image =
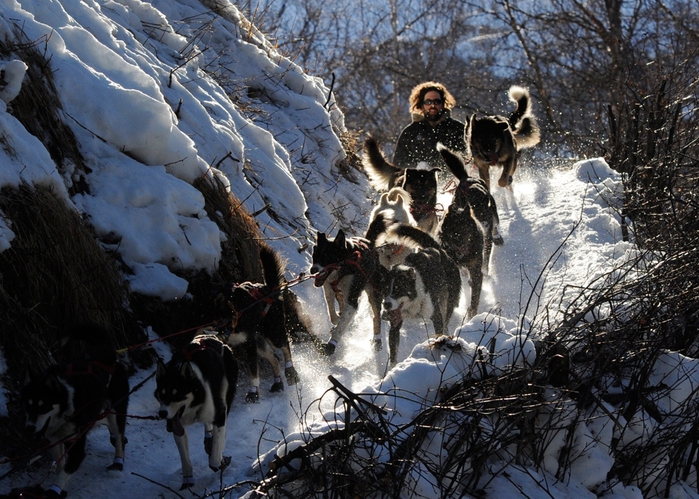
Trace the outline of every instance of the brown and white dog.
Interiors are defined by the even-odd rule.
[[[540,132],[536,118],[532,113],[530,95],[528,89],[518,86],[512,86],[509,90],[509,97],[518,107],[507,117],[495,115],[479,117],[473,114],[466,124],[464,134],[466,144],[475,165],[478,169],[480,177],[490,190],[490,168],[494,166],[503,167],[498,183],[499,187],[507,187],[511,185],[518,166],[518,161],[521,150],[535,146],[540,140]]]
[[[434,234],[437,228],[439,219],[437,213],[437,173],[441,170],[435,167],[401,168],[387,161],[381,151],[377,142],[372,136],[365,138],[363,165],[372,186],[378,191],[386,191],[399,186],[411,196],[410,213],[419,227],[426,232]]]

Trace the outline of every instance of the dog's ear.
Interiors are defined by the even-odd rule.
[[[389,193],[384,193],[380,196],[379,205],[381,207],[387,207],[389,204]]]
[[[327,239],[327,237],[325,233],[319,233],[318,232],[317,237],[318,242],[323,241],[324,243]]]
[[[183,362],[180,368],[180,373],[184,378],[188,379],[192,379],[196,378],[196,375],[193,368],[192,367],[191,363],[187,361],[186,361],[184,362]]]
[[[475,115],[476,114],[472,114],[466,121],[465,119],[464,128],[464,132],[463,137],[466,144],[468,144],[470,140],[472,125],[472,121]]]
[[[45,382],[46,386],[56,391],[56,392],[60,392],[64,388],[59,379],[56,373],[50,370],[46,377]]]
[[[340,228],[335,239],[335,243],[341,246],[346,246],[346,238],[343,230],[341,229]]]
[[[162,359],[159,358],[157,363],[156,374],[156,379],[158,378],[162,378],[162,376],[164,376],[166,369],[165,364]]]

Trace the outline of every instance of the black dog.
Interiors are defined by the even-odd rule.
[[[376,350],[382,349],[381,334],[381,320],[380,313],[383,284],[386,269],[379,264],[378,255],[374,247],[377,234],[385,230],[384,218],[380,215],[370,224],[365,237],[346,237],[341,228],[333,240],[327,238],[326,233],[318,233],[312,256],[312,266],[310,272],[315,275],[315,286],[323,289],[331,322],[334,326],[329,342],[323,346],[323,353],[330,356],[334,353],[337,345],[356,314],[360,297],[366,291],[373,315],[373,345]],[[339,305],[339,313],[335,308]]]
[[[108,342],[106,329],[94,324],[79,324],[71,331],[69,341],[88,345],[70,363],[53,365],[39,377],[30,376],[21,396],[25,413],[27,429],[46,438],[51,445],[51,454],[57,465],[55,482],[46,492],[46,497],[60,497],[69,479],[78,469],[86,456],[85,450],[87,433],[102,419],[106,417],[110,433],[110,440],[115,449],[114,459],[108,470],[122,471],[126,439],[124,434],[129,395],[129,383],[126,368],[118,360],[116,351]]]
[[[285,364],[284,370],[287,384],[294,385],[299,381],[299,376],[293,364],[286,324],[287,320],[285,306],[294,306],[293,300],[284,300],[284,295],[287,291],[282,261],[274,251],[267,246],[261,246],[260,255],[264,277],[264,283],[247,282],[234,284],[218,294],[216,302],[231,314],[230,326],[221,333],[221,337],[237,351],[241,353],[249,373],[251,386],[246,396],[246,402],[257,402],[259,398],[259,359],[264,358],[272,365],[275,379],[270,391],[279,392],[284,390],[279,359],[275,355],[275,349],[281,350]],[[295,310],[296,317],[303,316]]]
[[[459,302],[461,290],[461,279],[459,270],[457,265],[431,236],[416,228],[406,225],[401,225],[391,230],[397,238],[413,240],[421,248],[416,251],[408,253],[403,263],[393,266],[386,277],[386,281],[382,317],[390,322],[389,339],[389,361],[392,366],[396,363],[400,336],[400,329],[404,318],[425,320],[429,318],[432,322],[437,336],[447,333],[448,323]]]
[[[437,173],[441,170],[435,167],[421,168],[411,168],[403,169],[388,162],[380,150],[377,141],[371,135],[365,139],[363,165],[373,187],[378,191],[387,191],[394,187],[401,187],[411,196],[410,212],[419,227],[428,233],[433,234],[436,230],[438,222],[437,209]]]
[[[477,313],[482,288],[483,276],[489,274],[489,266],[493,244],[499,245],[503,244],[502,236],[493,239],[493,232],[497,233],[499,221],[496,203],[483,180],[470,177],[460,156],[443,147],[438,148],[452,174],[460,181],[439,229],[439,237],[443,248],[458,265],[468,270],[471,284],[471,299],[467,314],[469,319]]]
[[[188,438],[185,426],[191,425],[196,421],[205,425],[204,447],[209,457],[209,466],[214,472],[227,467],[231,459],[222,455],[226,440],[226,425],[229,411],[235,395],[238,372],[237,363],[230,348],[213,335],[198,335],[188,345],[175,353],[170,361],[166,364],[159,360],[156,372],[156,389],[154,395],[161,405],[157,415],[167,420],[167,430],[173,434],[180,456],[182,466],[183,480],[180,491],[192,487],[195,483],[189,451]]]
[[[540,133],[536,118],[531,111],[531,103],[529,91],[525,88],[517,86],[512,86],[509,91],[509,98],[518,105],[508,118],[501,116],[492,116],[478,117],[474,114],[466,124],[465,131],[465,141],[475,164],[479,171],[479,176],[490,189],[490,166],[499,166],[503,168],[497,184],[501,187],[506,187],[512,184],[514,174],[518,166],[518,160],[521,150],[535,146],[540,140]]]

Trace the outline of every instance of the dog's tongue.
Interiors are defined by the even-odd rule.
[[[497,164],[499,160],[499,156],[495,153],[492,153],[490,156],[490,166],[495,165]]]
[[[172,432],[175,436],[180,437],[184,435],[185,431],[183,426],[180,420],[180,415],[181,411],[178,411],[173,418],[167,419],[166,424],[166,428],[168,432]]]

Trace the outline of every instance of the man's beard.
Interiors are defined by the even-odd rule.
[[[445,111],[441,111],[434,115],[430,114],[429,113],[425,115],[426,120],[430,122],[435,122],[439,121],[442,117]]]

